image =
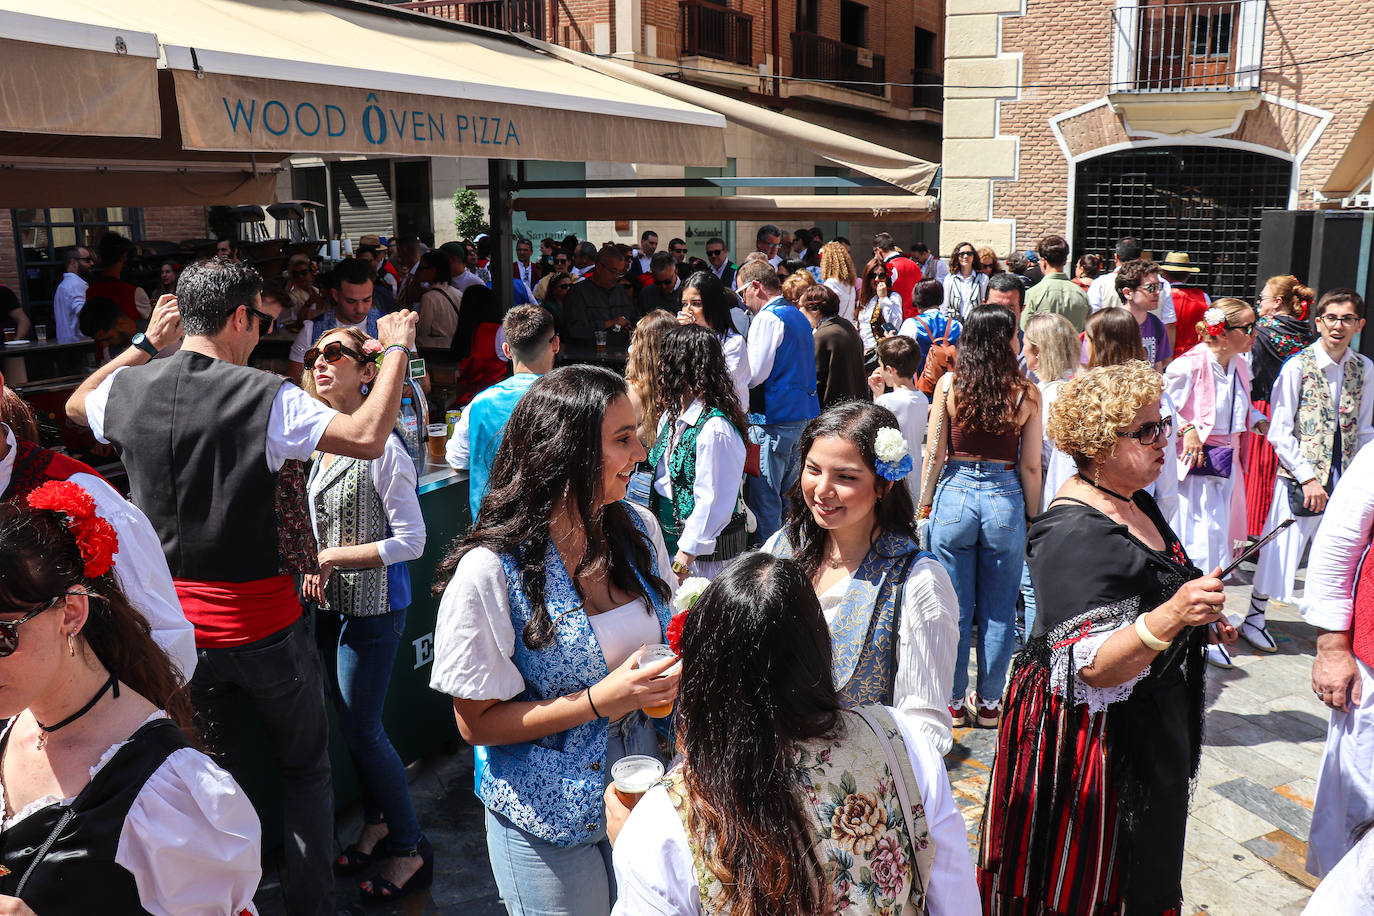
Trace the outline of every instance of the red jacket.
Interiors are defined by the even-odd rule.
[[[914,288],[922,279],[921,267],[913,260],[899,253],[887,257],[883,262],[889,273],[889,287],[892,293],[899,296],[902,302],[904,320],[917,314],[913,299]]]

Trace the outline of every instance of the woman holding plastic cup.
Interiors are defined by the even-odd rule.
[[[609,370],[570,365],[536,380],[517,405],[501,442],[478,524],[439,566],[442,590],[431,687],[452,696],[459,729],[466,741],[484,748],[487,760],[478,791],[487,809],[488,853],[498,888],[509,912],[606,916],[616,898],[602,798],[615,763],[628,755],[658,756],[658,740],[644,708],[672,704],[679,680],[672,659],[644,662],[645,647],[664,643],[675,579],[658,524],[648,512],[623,500],[636,463],[646,458],[624,380]]]

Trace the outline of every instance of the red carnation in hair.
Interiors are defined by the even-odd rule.
[[[675,654],[681,655],[681,643],[682,633],[687,614],[686,610],[673,615],[667,627],[665,633],[667,644]]]
[[[83,559],[83,576],[88,579],[97,578],[109,572],[113,564],[113,557],[118,550],[118,534],[110,523],[96,514],[95,500],[81,487],[68,481],[49,481],[31,492],[27,498],[28,505],[34,510],[55,512],[64,516],[64,525],[75,539]]]

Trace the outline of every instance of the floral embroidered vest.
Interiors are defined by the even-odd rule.
[[[604,794],[609,720],[600,718],[561,732],[519,744],[489,746],[487,764],[477,791],[486,807],[512,821],[516,826],[556,846],[571,847],[604,837]],[[516,635],[513,659],[527,686],[515,699],[526,701],[547,699],[579,692],[609,675],[605,657],[574,585],[555,547],[549,544],[544,565],[546,610],[554,624],[554,641],[540,649],[528,649],[520,635],[533,614],[516,559],[508,554],[499,555],[506,578],[512,622]],[[663,632],[672,616],[671,605],[649,586],[645,571],[635,570]],[[638,508],[621,501],[638,529],[649,536],[649,529]],[[656,556],[650,570],[658,569]]]
[[[706,422],[716,416],[728,421],[726,414],[717,407],[701,411],[696,424],[686,428],[668,458],[668,470],[673,492],[671,500],[664,498],[651,486],[649,506],[662,526],[666,545],[670,555],[678,552],[677,538],[681,533],[683,524],[695,509],[694,483],[696,478],[696,443]],[[649,452],[647,463],[656,475],[658,465],[671,440],[673,424],[667,424]],[[743,501],[743,481],[741,481],[731,522],[744,514]]]
[[[36,445],[16,437],[15,448],[15,457],[9,484],[0,495],[0,501],[19,503],[33,490],[52,480],[66,480],[76,474],[87,474],[104,479],[96,470],[81,462],[62,454]],[[3,444],[4,425],[0,423],[0,444]]]
[[[902,610],[899,601],[902,585],[915,561],[932,554],[920,552],[915,543],[900,535],[885,532],[876,542],[852,577],[830,625],[832,641],[834,682],[846,707],[876,703],[889,704],[893,701],[896,670],[896,657]],[[792,558],[794,549],[785,536],[779,536],[770,551],[781,558]]]
[[[373,481],[371,460],[334,456],[326,468],[321,460],[314,463],[311,473],[311,482],[320,481],[313,499],[320,541],[325,547],[346,547],[379,542],[387,536],[387,520],[384,506]],[[329,610],[352,617],[373,616],[390,612],[386,567],[369,568],[335,568],[324,588]]]
[[[1344,472],[1358,450],[1359,409],[1362,392],[1363,363],[1357,354],[1351,352],[1343,368],[1339,406],[1332,404],[1328,380],[1317,362],[1315,348],[1319,342],[1302,350],[1298,358],[1302,371],[1301,394],[1294,425],[1294,433],[1303,456],[1313,468],[1318,482],[1324,485],[1329,478],[1335,456],[1330,453],[1336,428],[1339,423],[1341,447],[1339,471]],[[1279,472],[1288,478],[1293,475],[1280,464]]]
[[[795,766],[803,799],[802,812],[810,820],[815,852],[833,896],[834,913],[849,916],[885,916],[926,911],[926,893],[935,852],[908,752],[888,709],[876,705],[866,709],[885,734],[880,738],[858,713],[844,713],[844,732],[839,736],[811,740],[795,748]],[[693,830],[691,798],[680,767],[663,780],[671,802],[682,821],[691,848],[704,916],[726,916],[731,912],[720,881],[707,865],[710,849],[699,846]],[[909,831],[896,781],[903,783],[913,825]],[[889,761],[896,760],[899,772],[893,773]]]

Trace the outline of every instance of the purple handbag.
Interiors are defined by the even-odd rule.
[[[1200,465],[1189,468],[1188,474],[1193,475],[1229,478],[1232,472],[1233,456],[1233,449],[1229,446],[1212,446],[1204,445],[1202,451],[1203,460]]]

